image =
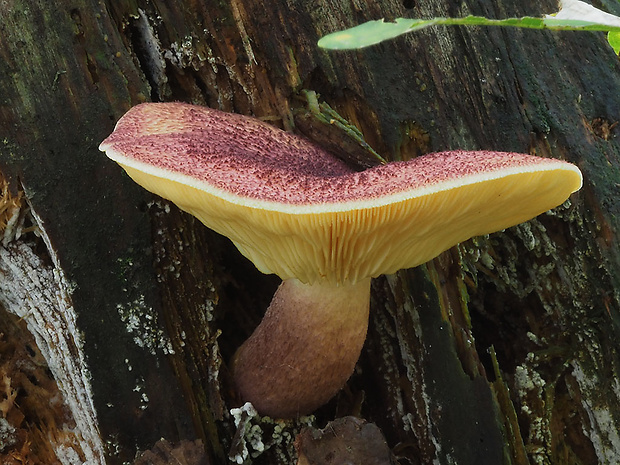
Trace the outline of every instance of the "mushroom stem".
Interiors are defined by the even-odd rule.
[[[367,333],[370,292],[370,277],[353,284],[337,284],[326,282],[307,285],[295,279],[284,280],[278,289],[261,323],[237,351],[233,359],[232,368],[237,390],[244,401],[250,401],[260,413],[278,418],[291,418],[311,412],[331,399],[343,386],[352,373],[361,351]]]

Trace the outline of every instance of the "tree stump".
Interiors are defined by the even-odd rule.
[[[0,250],[0,301],[4,312],[0,334],[2,460],[42,463],[164,463],[180,456],[188,463],[295,463],[294,438],[304,425],[322,428],[333,419],[353,414],[378,426],[400,464],[587,464],[620,462],[620,389],[619,385],[620,287],[619,211],[620,151],[617,122],[620,118],[620,63],[602,34],[500,29],[434,27],[359,51],[329,52],[316,48],[317,39],[330,32],[378,18],[482,15],[494,18],[552,13],[558,9],[555,2],[466,0],[356,2],[315,0],[202,2],[55,0],[51,2],[16,0],[0,8],[0,169],[6,182],[2,197],[3,244]],[[461,243],[424,266],[374,280],[369,335],[356,371],[343,391],[312,417],[287,422],[260,418],[235,398],[226,369],[231,355],[259,321],[279,280],[259,273],[226,241],[171,205],[140,189],[97,149],[121,115],[133,105],[148,100],[189,102],[258,117],[286,130],[301,133],[360,166],[373,162],[368,146],[387,160],[407,159],[428,152],[455,149],[494,149],[565,159],[577,164],[584,173],[584,188],[561,207],[513,229]],[[617,2],[602,2],[610,13],[620,14]],[[45,403],[53,408],[37,416],[32,412]]]

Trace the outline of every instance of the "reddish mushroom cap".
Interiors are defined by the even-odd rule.
[[[473,236],[490,233],[523,222],[562,203],[581,186],[582,178],[578,168],[567,162],[514,153],[453,151],[430,154],[405,162],[395,162],[356,173],[334,157],[306,140],[248,117],[181,103],[139,104],[120,119],[113,133],[99,146],[110,158],[122,165],[133,179],[147,189],[172,201],[201,220],[205,225],[226,236],[264,273],[277,273],[282,279],[294,277],[307,284],[327,279],[339,282],[352,282],[424,263],[450,247]]]

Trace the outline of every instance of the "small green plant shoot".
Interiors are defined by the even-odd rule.
[[[499,20],[476,16],[469,16],[461,18],[446,18],[438,17],[430,19],[416,19],[398,18],[393,22],[386,22],[382,20],[370,21],[352,28],[330,34],[320,39],[318,45],[323,48],[335,50],[358,49],[379,43],[417,30],[436,25],[495,26],[516,27],[538,29],[592,31],[608,31],[608,41],[616,54],[620,54],[620,17],[607,13],[579,0],[561,0],[559,13],[540,18],[536,17],[509,18]]]

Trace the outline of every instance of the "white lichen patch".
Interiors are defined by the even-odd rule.
[[[523,365],[516,366],[514,378],[515,385],[520,397],[526,396],[528,392],[534,390],[539,391],[543,389],[546,383],[539,373],[527,366]]]
[[[521,237],[524,246],[530,251],[534,250],[537,245],[537,241],[539,236],[534,234],[532,231],[531,223],[527,222],[515,226],[515,230]]]
[[[5,418],[0,417],[0,452],[13,445],[17,442],[16,430],[14,426],[9,423]]]
[[[145,391],[146,384],[144,378],[140,378],[136,385],[133,389],[134,392],[138,393],[140,401],[139,408],[141,410],[146,410],[149,405],[149,398]]]
[[[514,377],[514,387],[521,406],[521,411],[530,418],[530,424],[527,433],[527,442],[529,450],[529,457],[533,464],[542,465],[546,463],[546,445],[551,444],[550,419],[546,413],[547,409],[545,401],[545,395],[544,391],[547,383],[537,371],[533,369],[530,365],[524,364],[516,366]]]
[[[295,456],[293,443],[296,436],[303,426],[314,426],[314,416],[304,416],[295,421],[274,420],[269,417],[260,416],[251,403],[247,402],[243,406],[229,410],[236,428],[236,433],[229,454],[229,461],[240,465],[249,463],[267,450],[274,448],[282,455],[280,462],[287,463],[287,457]]]
[[[213,321],[214,315],[215,306],[215,302],[211,300],[209,300],[204,302],[204,304],[200,306],[200,315],[204,315],[204,319],[206,320],[206,323]],[[211,289],[209,289],[212,293],[216,291],[215,290],[212,286]]]
[[[248,444],[246,433],[250,426],[251,420],[256,417],[258,413],[249,401],[239,408],[234,408],[230,410],[230,413],[233,418],[235,426],[237,430],[235,437],[237,439],[234,450],[234,454],[232,448],[229,458],[233,463],[242,464],[249,458],[250,452],[247,446]]]
[[[46,245],[51,264],[41,259],[35,250],[36,244],[14,240],[0,248],[0,304],[9,312],[23,318],[34,337],[38,347],[52,373],[75,424],[64,426],[63,434],[49,439],[53,444],[58,460],[64,465],[86,463],[96,465],[105,463],[103,443],[98,430],[98,421],[93,401],[88,368],[86,364],[81,333],[77,330],[76,315],[71,296],[74,286],[68,282],[42,222],[30,205],[30,210],[37,230]],[[63,425],[57,426],[63,430]]]
[[[588,375],[579,361],[573,361],[571,364],[573,368],[572,374],[577,381],[582,392],[581,399],[582,406],[587,413],[589,420],[589,430],[585,424],[583,430],[584,434],[590,439],[598,458],[598,463],[602,465],[610,465],[620,463],[620,435],[617,428],[618,418],[615,418],[607,404],[596,404],[597,397],[596,393],[599,388],[600,381],[598,378]],[[619,393],[617,380],[612,392]],[[616,403],[620,402],[620,397],[616,399]]]
[[[194,38],[189,35],[177,42],[173,42],[168,49],[163,52],[163,57],[179,68],[185,68],[190,67],[197,71],[201,68],[203,64],[207,59],[196,52],[196,48],[194,42]]]
[[[220,384],[219,381],[220,377],[219,376],[222,363],[222,359],[217,342],[217,338],[221,335],[221,331],[219,329],[213,337],[213,342],[206,344],[206,355],[210,361],[209,365],[210,369],[208,374],[208,378],[211,385],[218,387],[218,393]]]
[[[160,325],[158,320],[158,316],[154,309],[146,304],[144,295],[140,295],[138,298],[131,302],[117,305],[117,310],[127,332],[133,336],[133,340],[136,345],[147,350],[154,355],[161,351],[168,356],[174,353],[171,341]]]

